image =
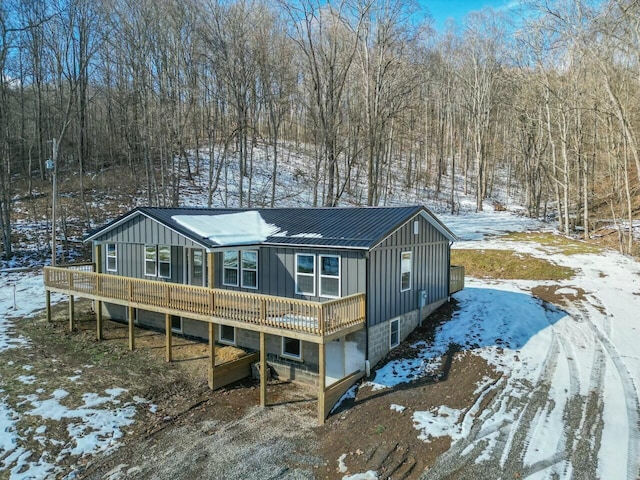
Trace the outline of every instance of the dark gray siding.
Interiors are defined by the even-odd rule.
[[[427,293],[427,305],[448,297],[450,241],[420,215],[419,215],[406,223],[370,252],[367,306],[368,325],[372,326],[419,308],[418,292],[424,289]],[[401,293],[401,253],[407,251],[412,251],[412,284],[410,290]],[[414,220],[419,222],[418,235],[414,234]]]
[[[260,293],[270,295],[320,301],[325,300],[317,295],[315,297],[295,295],[295,263],[296,253],[316,254],[316,294],[318,294],[318,255],[340,255],[341,281],[341,297],[357,293],[364,293],[366,288],[366,254],[362,251],[313,249],[303,248],[299,249],[280,247],[260,247],[258,257],[258,290],[222,285],[223,276],[222,253],[215,253],[216,287],[226,289]]]
[[[117,271],[113,272],[106,269],[106,244],[102,244],[101,263],[101,272],[108,274],[137,278],[170,282],[179,283],[184,283],[184,251],[183,247],[175,246],[171,246],[171,278],[167,279],[158,277],[145,276],[145,266],[144,262],[145,258],[145,244],[131,244],[127,243],[107,242],[117,244]]]
[[[94,241],[101,242],[131,243],[144,244],[185,246],[198,246],[196,243],[159,223],[141,214],[133,216],[129,219],[116,227],[95,238]]]

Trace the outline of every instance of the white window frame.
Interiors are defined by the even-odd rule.
[[[236,328],[232,326],[228,326],[220,324],[218,330],[218,341],[223,344],[232,345],[236,345]],[[223,336],[223,327],[227,327],[232,329],[233,333],[233,339],[225,338]]]
[[[319,296],[325,298],[341,298],[341,255],[319,255],[318,262],[319,288]],[[322,258],[338,258],[338,276],[330,275],[322,275]],[[335,295],[328,295],[323,293],[323,278],[332,279],[338,279],[338,294],[334,296]]]
[[[390,326],[389,331],[389,348],[392,349],[396,347],[400,344],[400,332],[399,319],[393,319],[395,320],[391,320],[389,326]],[[396,331],[397,339],[395,345],[393,342],[394,323],[396,325],[395,329]]]
[[[156,277],[158,272],[157,258],[158,254],[157,247],[154,245],[144,245],[144,272],[145,276]],[[147,269],[147,265],[152,263],[154,269],[153,273],[149,273]],[[151,252],[153,249],[153,260],[147,258],[147,253]]]
[[[295,258],[295,293],[299,295],[303,295],[316,296],[316,254],[300,253],[296,253]],[[313,268],[312,273],[302,273],[298,271],[298,259],[302,256],[311,257],[313,260]],[[298,276],[311,277],[313,281],[313,288],[311,292],[303,292],[299,287]]]
[[[413,256],[411,251],[401,251],[400,266],[400,291],[403,292],[410,291],[412,288],[413,264]],[[404,270],[404,256],[408,254],[409,256],[409,271]],[[403,277],[405,273],[408,273],[409,283],[407,288],[403,288]]]
[[[106,271],[113,272],[117,272],[117,243],[107,243],[105,248],[106,254],[106,264],[105,262]],[[109,267],[110,263],[109,262],[110,259],[113,259],[114,267],[112,268]],[[113,251],[110,253],[110,247],[113,247]]]
[[[241,287],[249,289],[258,289],[258,280],[259,250],[241,250],[239,256],[240,278]],[[245,268],[243,264],[244,256],[245,253],[255,253],[256,262],[255,265],[255,269],[249,268]],[[244,284],[244,271],[251,272],[255,272],[255,280],[256,278],[255,286],[247,285]]]
[[[163,278],[170,279],[172,274],[171,261],[172,254],[171,250],[171,246],[167,245],[161,245],[157,247],[157,252],[156,256],[157,260],[157,272],[158,278]],[[161,260],[160,253],[160,249],[168,249],[169,257],[168,261],[164,260]],[[168,265],[168,275],[162,275],[162,265]]]
[[[302,361],[302,342],[301,340],[283,336],[281,342],[281,356],[285,358],[293,360]],[[286,340],[297,341],[299,345],[299,355],[292,354],[285,351],[285,346]]]
[[[239,285],[240,275],[239,266],[240,268],[240,259],[239,252],[235,250],[222,251],[222,264],[223,268],[222,281],[223,286],[232,286],[236,287]],[[235,254],[236,258],[236,269],[235,267],[236,275],[236,283],[227,283],[225,274],[226,270],[234,270],[233,268],[229,268],[225,266],[225,256],[227,253],[231,253]]]

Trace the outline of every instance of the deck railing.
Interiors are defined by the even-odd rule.
[[[206,317],[224,319],[255,325],[321,336],[325,336],[365,322],[365,294],[357,294],[325,302],[315,302],[290,298],[170,283],[112,275],[61,267],[45,267],[44,272],[45,288],[115,303],[134,305],[154,311],[178,311],[188,318],[190,314],[200,318]]]
[[[456,293],[464,288],[464,279],[465,273],[464,266],[450,266],[450,281],[449,294]]]

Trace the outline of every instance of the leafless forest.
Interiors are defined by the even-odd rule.
[[[143,194],[150,205],[179,205],[181,180],[206,167],[210,205],[223,171],[231,162],[237,174],[237,206],[256,206],[253,189],[255,146],[266,148],[273,185],[264,206],[277,205],[276,176],[285,149],[304,148],[309,162],[303,172],[310,182],[314,205],[336,206],[353,197],[368,205],[378,205],[393,173],[405,189],[426,188],[450,199],[454,211],[456,190],[474,195],[480,211],[483,199],[491,198],[497,180],[535,216],[551,215],[565,233],[581,225],[587,236],[602,218],[632,225],[640,210],[640,2],[636,0],[590,0],[526,1],[516,10],[475,12],[462,23],[437,32],[429,18],[427,1],[421,7],[402,0],[136,0],[2,0],[0,7],[0,226],[4,256],[11,255],[15,201],[49,193],[52,184],[45,162],[52,158],[59,181],[80,198],[79,205],[89,205],[96,191],[106,191],[116,183]],[[621,229],[620,244],[624,251],[632,249],[633,236]],[[91,224],[91,212],[85,206],[82,221]]]

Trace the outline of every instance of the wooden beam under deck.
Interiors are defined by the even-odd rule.
[[[323,425],[327,416],[325,400],[326,374],[326,344],[318,344],[319,354],[319,366],[318,389],[318,421],[319,425]]]
[[[47,322],[51,322],[52,318],[51,301],[51,292],[50,290],[46,290],[46,314]]]
[[[132,351],[135,349],[135,345],[134,324],[134,307],[129,306],[128,311],[128,324],[129,346],[129,350]]]
[[[100,342],[103,338],[103,302],[98,300],[95,301],[96,309],[96,339]]]
[[[209,343],[209,351],[208,374],[208,384],[210,389],[213,390],[215,386],[215,327],[214,323],[209,323],[208,327]]]
[[[167,363],[172,362],[172,334],[171,315],[165,313],[165,358]]]
[[[260,332],[260,405],[264,408],[267,404],[267,380],[266,376],[267,368],[266,343],[266,336],[264,332]]]
[[[75,306],[74,295],[69,295],[68,301],[69,317],[69,331],[72,332],[75,330]]]

